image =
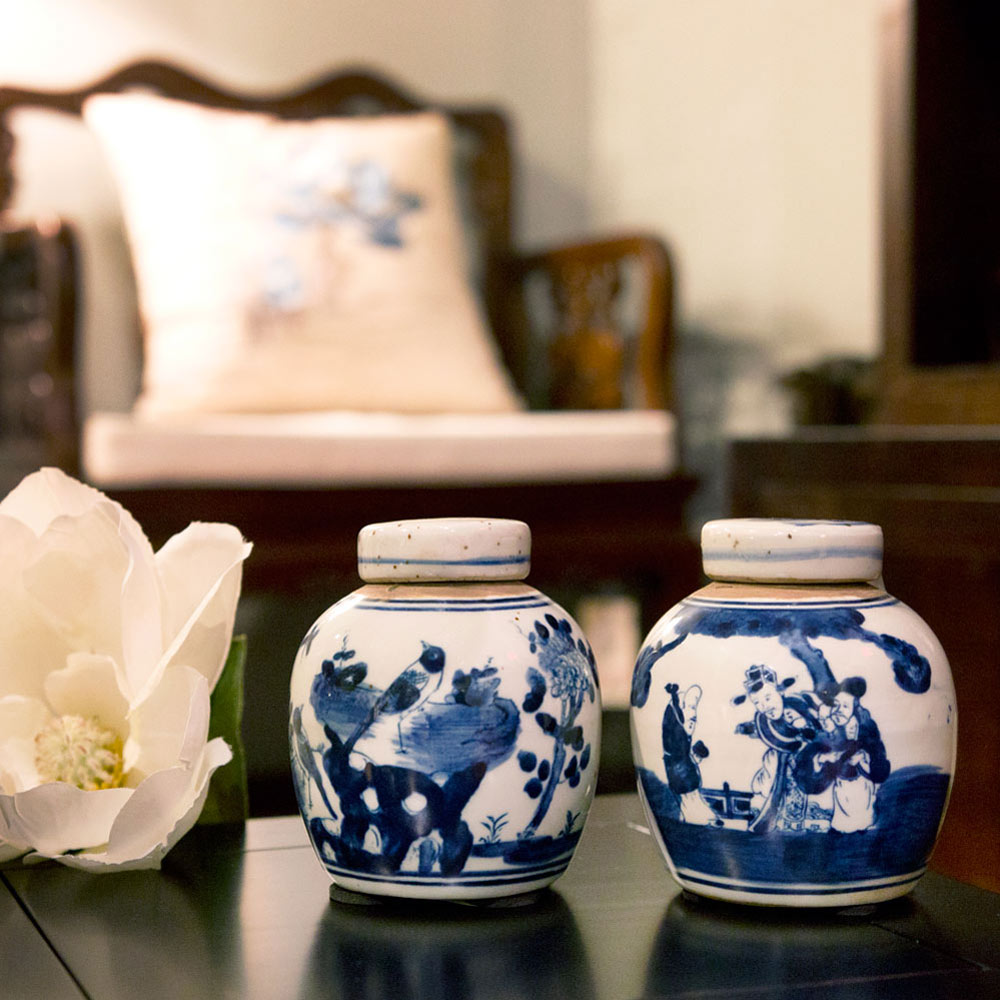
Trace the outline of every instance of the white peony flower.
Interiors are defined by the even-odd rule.
[[[244,563],[251,547],[231,525],[194,523],[155,552],[131,514],[103,494],[52,468],[28,476],[0,504],[0,782],[0,862],[27,853],[91,871],[158,867],[165,853],[197,822],[213,771],[231,759],[230,747],[219,737],[208,742],[209,699],[229,651]]]

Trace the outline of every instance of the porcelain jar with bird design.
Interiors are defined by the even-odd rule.
[[[498,519],[444,518],[368,524],[358,536],[358,568],[364,585],[329,608],[303,637],[292,669],[289,734],[293,775],[301,813],[317,855],[337,889],[351,893],[443,900],[485,900],[528,893],[548,885],[566,869],[582,831],[595,790],[601,726],[601,704],[593,653],[579,626],[564,609],[524,581],[530,566],[530,529],[524,522]]]
[[[860,522],[738,519],[707,522],[702,531],[703,566],[710,582],[666,613],[650,632],[638,655],[633,677],[630,714],[639,792],[670,872],[685,890],[723,900],[773,905],[820,907],[875,903],[908,893],[924,873],[944,815],[954,770],[957,724],[955,693],[948,661],[936,637],[917,613],[886,592],[881,579],[883,534],[879,526]]]

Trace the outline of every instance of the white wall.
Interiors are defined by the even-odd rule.
[[[683,248],[685,306],[690,320],[738,335],[754,335],[769,339],[801,338],[803,322],[812,334],[859,349],[872,348],[875,289],[871,276],[875,250],[877,53],[875,47],[879,4],[873,0],[670,0],[595,0],[593,8],[594,77],[592,198],[600,221],[652,220]]]
[[[881,0],[591,0],[593,90],[589,194],[596,225],[647,224],[667,239],[678,265],[680,368],[687,462],[706,484],[691,511],[694,521],[723,512],[725,484],[723,441],[728,435],[782,431],[791,423],[791,399],[777,384],[781,375],[831,355],[875,356],[880,346],[878,79],[878,34]]]

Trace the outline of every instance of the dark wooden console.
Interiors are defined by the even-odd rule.
[[[805,429],[788,438],[737,440],[731,446],[733,515],[849,518],[880,523],[885,535],[884,575],[888,591],[915,609],[927,621],[944,646],[954,673],[959,710],[959,752],[951,803],[932,866],[957,878],[1000,891],[1000,551],[1000,428],[912,428]]]

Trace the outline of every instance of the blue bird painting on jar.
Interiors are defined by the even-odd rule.
[[[519,580],[527,573],[528,528],[520,522],[451,519],[368,526],[359,541],[359,565],[369,584],[337,603],[316,622],[301,644],[292,677],[290,739],[293,770],[300,807],[317,854],[338,887],[367,893],[432,898],[474,899],[528,892],[548,884],[565,869],[578,842],[595,788],[600,726],[600,701],[593,654],[579,627],[557,604]],[[460,543],[452,556],[441,552],[457,539]]]

